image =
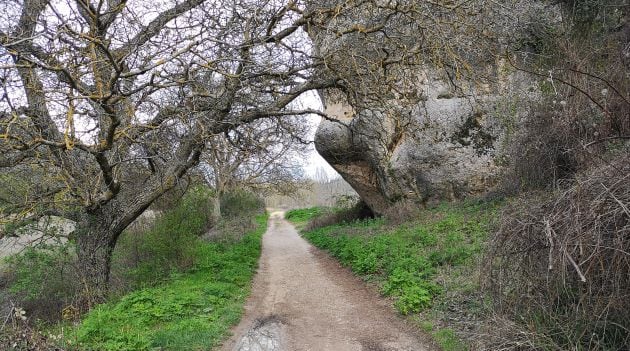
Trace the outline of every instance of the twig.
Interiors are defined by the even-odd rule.
[[[13,311],[14,313],[15,306],[12,301],[11,303],[10,301],[11,307],[8,314],[3,323],[1,327],[0,326],[0,331],[4,330],[4,329],[6,325],[10,319],[12,315]]]
[[[617,139],[630,139],[630,136],[609,136],[611,137],[607,137],[592,141],[582,146],[585,148],[587,148],[592,145],[606,141]]]
[[[610,195],[621,207],[624,211],[629,218],[630,216],[630,211],[627,206],[616,197],[603,183],[600,183],[602,186]]]
[[[563,248],[564,253],[567,258],[574,267],[580,278],[580,280],[584,283],[586,282],[586,278],[585,277],[581,271],[579,267],[576,263],[572,258],[566,249],[567,248]]]

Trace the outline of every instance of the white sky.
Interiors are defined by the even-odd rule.
[[[300,161],[303,167],[305,176],[313,179],[318,168],[323,168],[329,178],[336,178],[341,177],[316,151],[312,143],[309,148],[309,152]],[[324,110],[319,96],[314,92],[308,92],[299,98],[298,102],[305,108],[310,108],[320,110]],[[313,127],[308,138],[309,141],[313,141],[316,129],[322,118],[316,115],[309,115],[306,120]],[[5,3],[0,0],[0,11],[6,12],[11,10],[10,5],[16,6],[17,2],[15,3],[9,2]],[[147,22],[154,18],[155,14],[149,11],[142,18],[143,22]],[[70,7],[65,7],[63,3],[57,3],[56,10],[63,12],[65,10],[69,11]],[[154,1],[153,7],[157,4],[165,5],[166,1]],[[11,23],[4,25],[0,25],[0,28],[5,27]],[[86,130],[92,127],[87,125]],[[18,11],[14,9],[12,11]]]
[[[315,149],[314,144],[310,144],[309,151],[305,158],[301,160],[305,175],[310,178],[314,179],[317,168],[323,168],[330,179],[331,178],[339,178],[340,176],[317,152]],[[319,97],[315,92],[309,92],[300,97],[300,102],[304,107],[319,110],[323,110],[323,106]],[[321,121],[321,117],[317,115],[308,115],[307,120],[313,127],[308,138],[309,141],[313,141],[316,129]]]

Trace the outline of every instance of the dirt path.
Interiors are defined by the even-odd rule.
[[[223,345],[223,351],[268,351],[272,350],[291,351],[311,350],[336,351],[364,350],[369,351],[432,350],[428,343],[392,311],[389,303],[367,288],[365,284],[322,252],[312,246],[299,236],[293,226],[283,219],[282,212],[272,213],[269,228],[263,239],[263,249],[259,271],[254,281],[253,292],[246,305],[246,314],[234,331],[234,336]]]

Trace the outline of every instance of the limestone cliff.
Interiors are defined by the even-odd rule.
[[[423,204],[443,200],[452,200],[487,191],[495,185],[502,169],[502,163],[511,134],[524,112],[514,108],[518,101],[536,99],[537,84],[514,70],[497,54],[500,50],[484,52],[473,47],[458,47],[458,57],[466,57],[473,66],[468,72],[484,72],[465,76],[459,74],[457,66],[440,64],[422,57],[427,51],[417,44],[422,37],[409,31],[413,23],[398,19],[386,25],[400,29],[398,39],[394,44],[388,41],[387,27],[366,20],[359,14],[336,20],[336,26],[346,28],[378,26],[387,28],[375,39],[364,33],[332,40],[330,31],[310,31],[319,52],[336,70],[326,73],[340,76],[340,88],[320,92],[327,113],[333,120],[323,121],[318,129],[315,140],[316,149],[342,176],[376,213],[381,213],[394,202],[405,198]],[[388,60],[395,62],[391,57],[401,57],[414,45],[418,59],[408,66],[392,65],[381,69]],[[454,33],[454,45],[467,42],[461,33]],[[378,65],[377,69],[369,68]]]

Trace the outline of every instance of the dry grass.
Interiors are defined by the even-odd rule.
[[[489,276],[486,284],[495,300],[497,311],[518,321],[546,345],[548,349],[624,350],[630,348],[630,312],[628,304],[630,300],[630,153],[625,150],[612,160],[576,177],[573,183],[553,193],[542,193],[515,201],[504,210],[502,222],[488,252]]]

